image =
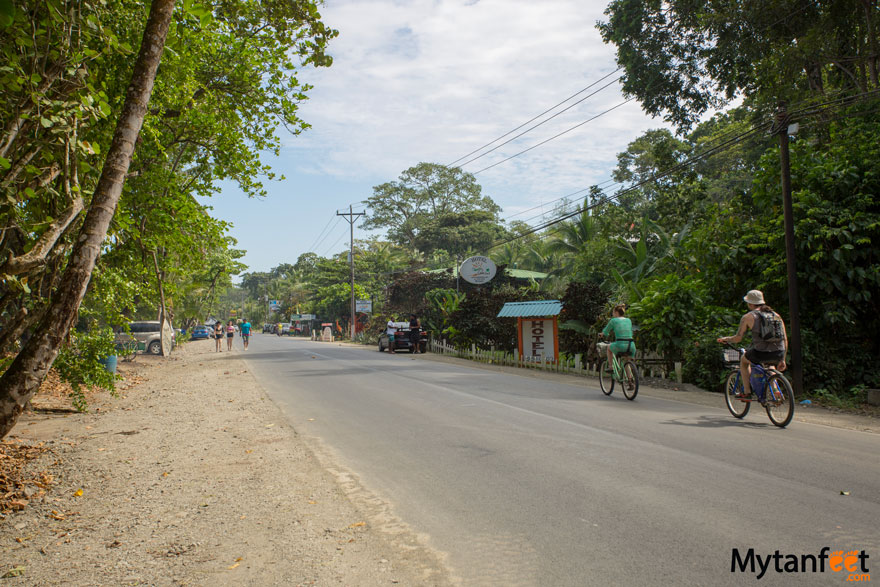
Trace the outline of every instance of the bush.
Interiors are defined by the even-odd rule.
[[[674,274],[668,274],[649,283],[641,300],[633,304],[627,313],[639,330],[635,334],[637,346],[646,350],[650,349],[662,355],[671,368],[673,361],[682,360],[691,333],[703,325],[705,319],[704,304],[707,294],[705,285],[697,278],[691,277],[682,278]]]
[[[569,354],[581,354],[587,358],[593,343],[587,332],[595,330],[594,326],[602,316],[610,295],[598,285],[594,283],[570,282],[562,298],[563,308],[559,317],[560,327],[560,348]]]
[[[85,332],[71,331],[69,344],[63,347],[59,353],[53,365],[58,371],[62,379],[72,385],[73,391],[71,395],[74,407],[80,411],[86,411],[88,407],[82,387],[95,385],[115,393],[115,375],[107,371],[99,361],[108,357],[116,355],[113,331],[109,328],[86,331]]]
[[[493,288],[472,289],[460,304],[459,309],[450,314],[448,330],[451,340],[458,345],[466,345],[475,344],[480,347],[494,346],[499,350],[511,351],[517,348],[516,320],[512,318],[497,318],[498,313],[506,302],[530,301],[547,298],[529,288],[517,288],[506,284]]]

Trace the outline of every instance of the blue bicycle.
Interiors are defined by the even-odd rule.
[[[781,372],[777,371],[775,365],[751,363],[750,384],[753,392],[748,396],[744,396],[739,363],[740,359],[746,349],[731,347],[723,350],[725,365],[734,369],[727,378],[725,385],[725,397],[728,409],[735,418],[743,419],[749,411],[752,402],[757,401],[764,407],[771,422],[782,429],[793,420],[795,402],[793,390],[790,383]]]

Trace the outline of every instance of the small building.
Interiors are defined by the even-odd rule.
[[[558,343],[558,327],[557,318],[563,307],[562,301],[554,300],[545,301],[509,302],[504,305],[498,314],[498,318],[511,317],[517,318],[517,335],[519,355],[526,361],[540,361],[549,360],[557,363],[559,354]]]

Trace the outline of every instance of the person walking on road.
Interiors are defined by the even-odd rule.
[[[216,352],[222,352],[221,344],[223,339],[224,333],[223,323],[219,320],[214,323],[214,328],[213,333],[215,340]]]
[[[251,325],[246,319],[240,326],[240,334],[242,339],[244,351],[248,350]]]
[[[227,345],[228,351],[233,351],[233,340],[235,331],[235,327],[233,322],[234,321],[230,319],[227,324],[226,329]]]

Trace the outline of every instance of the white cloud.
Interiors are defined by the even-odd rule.
[[[301,172],[348,180],[374,176],[386,182],[420,161],[448,163],[508,131],[616,68],[613,48],[603,44],[595,27],[606,4],[571,0],[399,0],[328,0],[322,10],[323,21],[341,33],[331,44],[332,68],[306,71],[300,77],[316,86],[300,113],[314,128],[288,143],[285,152]],[[607,179],[617,153],[646,129],[661,126],[661,121],[648,119],[633,102],[522,156],[477,175],[486,192],[511,213]],[[624,100],[616,84],[522,138],[464,167],[472,173],[578,124]]]

